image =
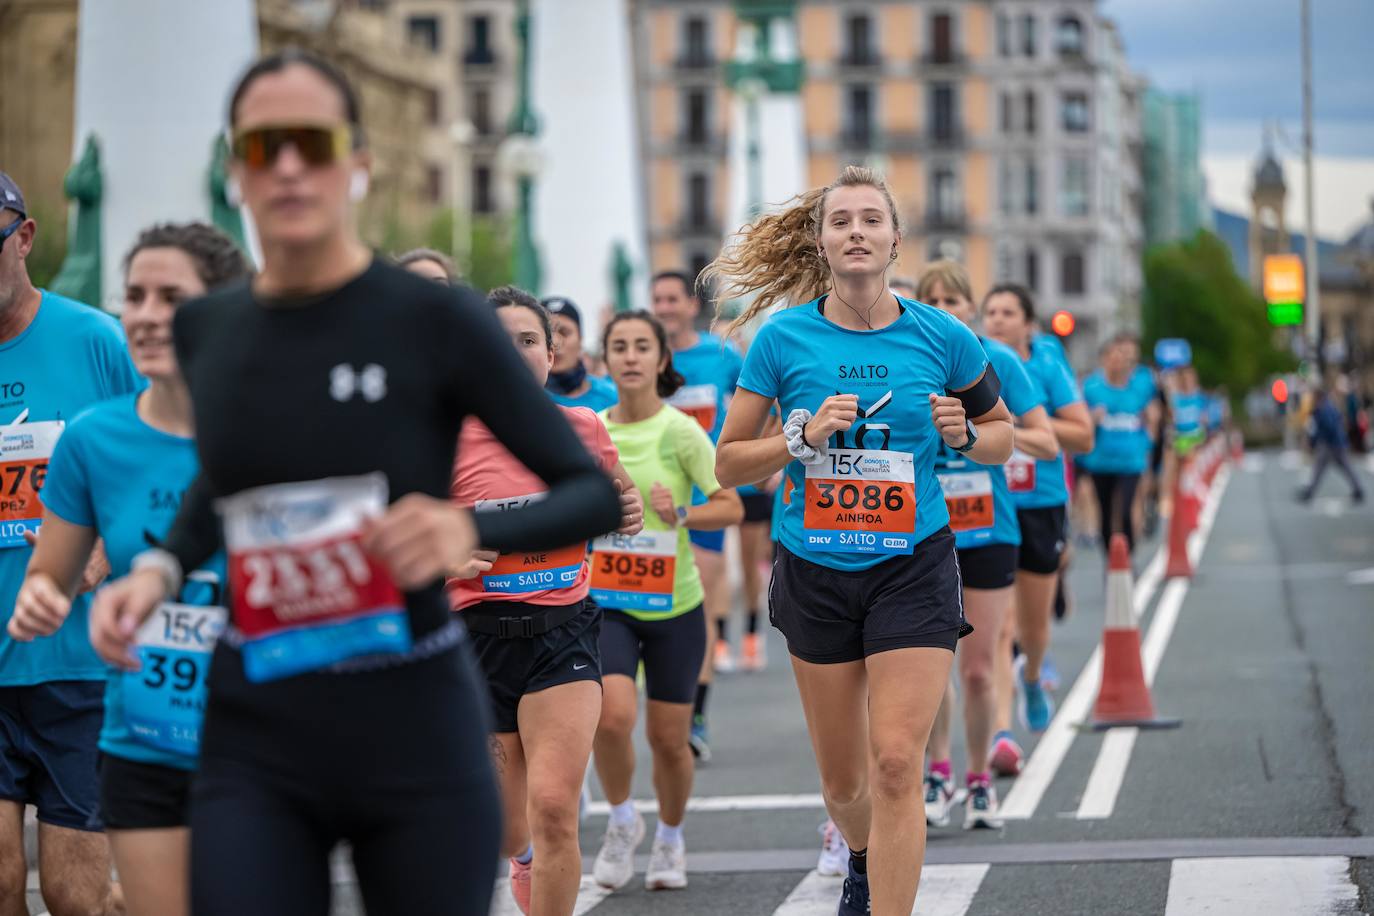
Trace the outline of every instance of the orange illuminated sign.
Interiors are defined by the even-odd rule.
[[[1075,319],[1072,313],[1065,311],[1059,311],[1054,314],[1051,320],[1051,328],[1056,335],[1063,337],[1069,336],[1073,331],[1075,327]]]
[[[1294,254],[1267,255],[1264,260],[1263,285],[1266,302],[1271,304],[1282,303],[1300,303],[1305,301],[1304,265],[1301,258]]]

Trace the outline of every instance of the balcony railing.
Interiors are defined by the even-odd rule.
[[[949,149],[962,146],[966,138],[963,126],[959,124],[934,124],[929,129],[927,138],[932,147]]]
[[[965,231],[967,224],[966,216],[962,208],[953,209],[930,208],[926,211],[924,223],[927,233],[961,233]]]

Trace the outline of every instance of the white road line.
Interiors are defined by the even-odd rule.
[[[1317,502],[1318,511],[1324,516],[1333,518],[1342,516],[1345,513],[1347,502],[1346,500],[1338,497],[1324,497]]]
[[[912,916],[965,916],[990,866],[985,864],[927,866],[923,870]],[[812,870],[794,889],[774,912],[773,916],[826,916],[834,913],[843,885],[841,877],[824,877]]]
[[[1353,571],[1347,574],[1346,579],[1347,583],[1351,585],[1374,585],[1374,567]]]
[[[1349,878],[1349,860],[1344,857],[1255,857],[1247,858],[1177,859],[1172,862],[1165,916],[1250,916],[1260,912],[1270,916],[1319,916],[1358,912],[1358,891]]]
[[[1104,738],[1075,815],[1076,819],[1104,819],[1112,815],[1139,731],[1136,727],[1109,730]],[[1174,630],[1190,584],[1188,579],[1172,579],[1165,587],[1142,647],[1142,667],[1146,683],[1152,685]],[[1217,517],[1230,474],[1229,468],[1223,467],[1216,477],[1199,516],[1198,527],[1189,539],[1188,551],[1190,562],[1197,568]]]
[[[1282,470],[1296,470],[1302,468],[1305,463],[1303,454],[1301,451],[1289,449],[1282,452],[1279,457],[1279,465]]]
[[[572,916],[582,916],[600,903],[612,892],[608,889],[597,885],[590,875],[583,875]],[[520,916],[520,912],[510,892],[508,878],[502,877],[497,881],[489,916]]]
[[[687,812],[711,812],[785,810],[824,808],[824,801],[820,794],[780,794],[776,795],[751,795],[690,798],[687,808]],[[587,816],[608,816],[609,804],[604,801],[597,801],[588,805],[585,812]],[[642,813],[657,813],[657,800],[635,800],[635,808]]]
[[[1026,762],[1021,773],[1004,799],[999,812],[1004,820],[1022,820],[1032,817],[1068,752],[1078,732],[1078,726],[1087,716],[1095,700],[1100,681],[1102,652],[1100,642],[1085,664],[1067,695],[1063,699],[1056,715]],[[1162,578],[1166,560],[1166,545],[1162,545],[1136,582],[1132,598],[1133,609],[1137,620],[1143,614]]]
[[[1255,452],[1247,452],[1242,461],[1242,469],[1251,473],[1257,473],[1263,470],[1265,463],[1263,454]]]

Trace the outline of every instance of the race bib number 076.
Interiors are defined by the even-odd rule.
[[[804,523],[807,546],[820,551],[863,553],[908,554],[913,551],[916,514],[913,459],[911,453],[885,450],[837,449],[830,452],[823,463],[806,466]]]
[[[0,426],[0,548],[22,547],[26,545],[25,531],[37,531],[41,525],[43,508],[38,495],[44,484],[51,455],[65,425],[61,420]]]

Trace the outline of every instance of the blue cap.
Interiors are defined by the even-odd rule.
[[[14,211],[22,217],[27,217],[27,211],[22,193],[18,186],[9,175],[0,170],[0,208],[7,209]]]

